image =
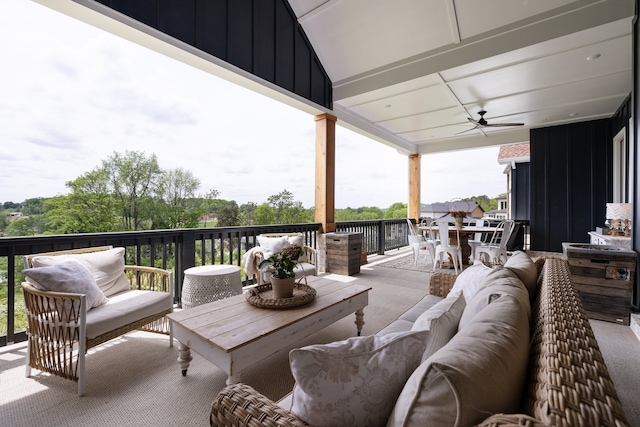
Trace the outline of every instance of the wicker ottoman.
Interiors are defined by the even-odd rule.
[[[207,265],[187,269],[184,273],[185,275],[181,296],[182,300],[182,308],[186,309],[217,300],[240,294],[242,293],[242,286],[239,267],[231,265]]]

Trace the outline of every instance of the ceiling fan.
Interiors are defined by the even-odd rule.
[[[522,126],[525,124],[523,123],[488,123],[484,116],[488,112],[482,110],[477,113],[480,115],[479,121],[469,117],[468,119],[471,123],[475,124],[475,127],[466,130],[458,133],[458,134],[470,131],[475,129],[487,127],[505,127],[518,126]]]

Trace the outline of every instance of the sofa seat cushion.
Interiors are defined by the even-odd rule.
[[[393,407],[394,402],[411,374],[419,364],[429,334],[428,330],[376,336],[355,337],[345,340],[322,345],[314,345],[292,350],[290,354],[291,371],[296,382],[293,391],[293,402],[291,410],[295,415],[316,427],[384,425]]]
[[[37,267],[52,266],[70,260],[74,260],[85,266],[93,276],[98,286],[107,298],[112,295],[130,289],[131,287],[125,273],[125,248],[120,247],[107,250],[77,254],[70,254],[50,256],[37,256],[32,259],[32,263],[33,267]]]
[[[502,294],[475,316],[472,323],[458,332],[449,343],[423,362],[410,377],[397,400],[387,425],[391,427],[434,426],[467,426],[476,425],[493,413],[511,413],[518,412],[527,369],[529,345],[529,318],[513,295]]]
[[[418,317],[428,310],[436,304],[443,300],[443,298],[438,296],[432,295],[427,295],[423,298],[416,304],[400,316],[399,315],[399,319],[408,321],[414,323],[418,318]]]
[[[136,321],[163,311],[172,308],[172,299],[170,293],[152,291],[132,290],[128,290],[111,296],[106,304],[97,307],[87,313],[87,327],[86,332],[87,338],[93,338]]]

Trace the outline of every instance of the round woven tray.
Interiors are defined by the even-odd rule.
[[[295,307],[309,303],[316,297],[316,290],[305,284],[297,283],[294,285],[293,296],[289,298],[274,298],[273,291],[270,284],[260,285],[251,289],[244,294],[249,303],[255,306],[263,308],[280,309]]]

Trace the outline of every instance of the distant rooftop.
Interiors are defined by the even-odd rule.
[[[530,143],[520,143],[518,144],[514,144],[501,146],[499,152],[498,159],[498,163],[503,164],[514,162],[528,162],[530,158]]]

